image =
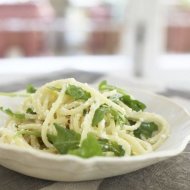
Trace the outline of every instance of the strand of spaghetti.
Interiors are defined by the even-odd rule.
[[[105,128],[106,134],[111,134],[116,133],[115,124],[114,120],[110,118],[109,122],[110,122],[108,126]]]
[[[37,113],[40,114],[43,119],[44,119],[46,115],[45,114],[47,110],[45,108],[44,110],[43,101],[45,93],[43,93],[44,89],[43,88],[38,90],[37,89],[36,95],[33,96],[33,103],[37,102],[37,104],[35,105]]]
[[[82,115],[83,114],[79,113],[75,115],[73,121],[73,127],[74,131],[78,132],[79,133],[83,132],[82,131],[81,127],[80,129],[81,124],[80,121]]]
[[[20,137],[16,137],[15,139],[15,136],[12,136],[13,140],[14,139],[12,143],[13,144],[14,144],[21,147],[26,148],[32,148],[26,141],[23,137],[24,136]]]
[[[65,109],[69,109],[76,108],[78,106],[79,106],[85,102],[73,101],[75,102],[68,103],[70,104],[65,104],[64,107]]]
[[[31,95],[23,101],[23,105],[22,106],[23,110],[27,111],[26,110],[32,105],[32,96],[34,95]]]
[[[97,133],[99,137],[103,138],[107,138],[107,136],[105,128],[105,124],[106,122],[104,118],[98,125],[97,129]]]
[[[31,146],[37,149],[40,149],[40,145],[37,139],[38,138],[32,135],[30,135],[31,141]]]
[[[41,124],[30,123],[28,124],[22,124],[18,125],[18,129],[25,129],[32,130],[30,129],[34,130],[41,131]]]
[[[137,121],[139,120],[148,121],[154,122],[162,127],[164,126],[168,128],[169,127],[167,122],[160,116],[154,113],[144,112],[141,111],[137,112],[132,112],[128,114],[129,119],[130,118],[138,120]],[[123,108],[124,107],[125,110],[128,110],[128,105],[127,107],[124,103],[120,102],[120,104]]]
[[[140,139],[138,138],[136,138],[138,142],[141,142],[139,143],[143,146],[147,153],[152,151],[153,150],[153,146],[148,142]]]
[[[48,110],[49,97],[45,96],[47,97],[44,97],[43,102],[43,108],[44,110]]]
[[[42,102],[42,97],[41,97],[42,95],[40,94],[41,90],[39,90],[41,89],[37,90],[36,94],[32,95],[32,103],[35,108],[35,110],[37,114],[39,119],[44,119],[45,117],[46,110],[43,109],[42,103],[41,100]]]
[[[108,139],[110,139],[112,141],[116,142],[120,145],[121,145],[125,152],[125,155],[131,155],[131,145],[125,140],[118,135],[118,133],[114,133],[116,134],[108,135]]]
[[[133,131],[139,128],[141,124],[141,121],[137,121],[134,125],[126,125],[122,126],[122,130],[123,129],[130,131]]]
[[[49,111],[49,107],[51,107],[52,103],[57,99],[57,95],[52,97],[52,95],[48,89],[47,87],[46,89],[46,85],[38,89],[34,95],[32,95],[32,103],[34,106],[35,110],[34,110],[37,114],[40,120],[41,119],[45,119],[46,116]]]
[[[151,143],[152,144],[156,143],[156,142],[160,137],[160,136],[166,132],[166,129],[163,127],[159,127],[159,131],[160,130],[156,135],[151,138],[150,137],[147,141]]]
[[[152,145],[153,149],[154,150],[160,146],[162,142],[166,139],[169,132],[169,129],[168,128],[164,128],[159,135],[159,137],[157,134],[157,141],[154,141],[154,144]],[[151,139],[148,139],[147,141],[152,144]]]
[[[42,140],[46,146],[50,148],[54,146],[48,141],[47,135],[47,132],[49,124],[52,119],[54,115],[54,114],[59,107],[63,100],[64,94],[65,94],[66,86],[64,86],[59,94],[57,99],[52,105],[52,107],[46,117],[44,123],[43,121],[42,130]]]
[[[14,132],[9,129],[2,129],[4,128],[0,129],[0,142],[11,144],[19,146],[25,148],[31,148],[31,147],[25,140],[22,136],[15,136],[15,132]]]
[[[159,127],[159,132],[151,138],[150,138],[147,140],[151,143],[155,143],[160,137],[161,136],[165,134],[168,134],[169,130],[167,125],[163,124],[162,125],[158,125]]]
[[[126,140],[131,146],[132,150],[132,152],[134,155],[138,155],[147,153],[149,150],[146,150],[137,139],[137,138],[127,134],[121,132],[121,131],[117,131],[119,132],[119,136]]]
[[[119,111],[125,115],[126,113],[125,109],[124,109],[120,106],[110,100],[106,97],[101,94],[101,93],[87,85],[86,83],[84,84],[81,83],[76,81],[71,81],[71,84],[74,85],[78,86],[85,90],[86,91],[91,93],[91,95],[92,95],[98,99],[99,99],[100,103],[102,104],[106,103],[105,104],[109,105],[115,109]]]
[[[102,96],[109,97],[115,95],[117,95],[118,94],[116,90],[111,90],[113,91],[108,91],[101,93],[104,95]]]
[[[161,131],[156,135],[149,139],[147,141],[152,144],[156,142],[157,142],[157,143],[153,145],[153,149],[157,148],[162,142],[166,139],[169,132],[169,126],[167,122],[160,116],[156,114],[147,112],[138,112],[135,114],[133,114],[129,117],[132,117],[134,119],[142,119],[142,117],[144,121],[148,121],[151,122],[149,121],[156,123],[159,127]],[[126,110],[126,107],[123,103],[122,105]]]
[[[125,154],[127,155],[131,155],[131,145],[126,141],[122,138],[119,137],[115,124],[114,120],[111,118],[110,117],[110,122],[109,126],[104,128],[105,132],[102,134],[106,134],[105,135],[101,137],[104,138],[109,139],[116,142],[121,145],[124,150],[125,150]]]
[[[15,126],[15,121],[14,121],[10,119],[6,121],[5,126],[5,130],[6,128],[15,132],[17,131],[16,127]]]
[[[69,125],[69,129],[73,130],[74,128],[74,124],[73,126],[74,120],[75,115],[71,115],[70,118],[69,123],[70,121]]]
[[[89,99],[85,102],[76,108],[70,110],[66,109],[63,107],[59,108],[61,109],[61,114],[64,115],[71,115],[75,114],[79,112],[81,112],[89,106],[94,102],[94,98],[91,98]]]
[[[94,129],[90,129],[92,128],[92,120],[96,110],[100,105],[100,103],[99,102],[95,100],[95,101],[96,102],[91,105],[89,113],[85,115],[87,116],[84,117],[84,120],[82,124],[81,125],[82,131],[80,143],[86,138],[88,133]]]
[[[32,120],[36,120],[37,119],[37,115],[30,114],[26,113],[25,116],[26,118]]]
[[[73,79],[65,79],[51,82],[46,84],[37,90],[35,94],[28,97],[24,103],[23,108],[25,112],[30,107],[37,115],[26,114],[27,118],[33,119],[22,123],[18,123],[11,119],[5,126],[7,131],[0,132],[0,140],[12,144],[17,144],[20,146],[27,147],[27,146],[39,149],[44,149],[40,145],[37,138],[32,135],[14,135],[21,130],[35,130],[41,131],[41,138],[46,147],[43,151],[50,151],[56,153],[56,150],[48,140],[47,133],[56,134],[56,131],[52,124],[57,123],[65,126],[81,134],[81,138],[80,143],[86,138],[88,133],[92,132],[99,138],[105,138],[116,142],[124,148],[126,156],[132,154],[136,155],[143,154],[151,151],[159,146],[164,141],[168,134],[169,127],[167,122],[160,116],[156,114],[141,111],[137,112],[133,110],[122,102],[120,101],[116,103],[109,97],[114,96],[119,96],[116,90],[101,93],[85,84],[78,82]],[[121,126],[116,123],[113,117],[110,113],[103,114],[103,118],[96,127],[92,126],[92,121],[95,115],[95,112],[103,103],[117,111],[123,116],[136,122],[134,125],[125,124],[124,126]],[[133,131],[139,128],[142,122],[154,122],[158,127],[158,131],[153,133],[152,137],[148,139],[145,138],[141,139],[135,137]],[[74,85],[79,88],[81,88],[85,91],[90,93],[91,97],[86,101],[76,100],[72,100],[70,96],[65,94],[68,85]]]
[[[169,132],[169,124],[160,116],[156,114],[152,113],[144,112],[143,116],[143,118],[145,121],[149,121],[153,122],[157,124],[159,128],[159,132],[158,134],[153,136],[153,137],[148,139],[147,141],[152,144],[153,148],[154,149],[158,147],[167,137]],[[142,117],[141,115],[142,115],[141,113],[137,113],[136,117]]]

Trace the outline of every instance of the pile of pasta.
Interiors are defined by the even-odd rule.
[[[5,125],[0,128],[0,143],[13,144],[20,147],[38,149],[42,151],[49,152],[56,154],[71,154],[86,158],[97,156],[126,156],[139,155],[151,152],[160,146],[168,136],[169,130],[169,123],[162,117],[154,113],[145,112],[146,107],[145,104],[129,95],[123,90],[114,86],[110,85],[105,81],[101,82],[99,86],[99,90],[94,89],[85,83],[81,83],[71,78],[54,81],[46,84],[37,89],[30,85],[23,100],[22,109],[14,111],[8,108],[1,107],[1,111],[10,116]]]

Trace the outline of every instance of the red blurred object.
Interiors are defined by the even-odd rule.
[[[167,33],[167,50],[168,52],[183,53],[189,53],[190,51],[190,10],[179,6],[178,6],[174,8],[169,12],[168,24]]]
[[[3,4],[0,4],[0,57],[4,57],[10,48],[15,46],[21,49],[25,56],[34,56],[42,54],[46,51],[45,44],[45,33],[43,30],[42,25],[43,27],[53,20],[54,15],[53,10],[49,3],[46,2],[44,3],[24,2],[26,3]]]
[[[107,3],[104,3],[96,7],[91,8],[89,11],[89,17],[94,25],[94,31],[92,31],[89,35],[88,41],[87,42],[87,51],[92,54],[112,54],[116,53],[117,50],[119,45],[121,28],[112,23],[112,14],[111,5]]]

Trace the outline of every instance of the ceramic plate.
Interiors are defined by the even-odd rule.
[[[10,169],[26,175],[44,179],[59,181],[76,181],[91,180],[114,176],[131,172],[145,167],[171,157],[179,154],[184,150],[190,139],[190,117],[186,110],[175,103],[164,97],[143,91],[135,90],[129,90],[131,94],[138,99],[146,103],[149,111],[157,113],[163,116],[170,124],[170,136],[161,146],[161,147],[154,152],[139,156],[125,157],[95,157],[88,159],[83,159],[78,157],[67,155],[55,155],[35,150],[22,149],[12,145],[0,144],[0,164]],[[17,107],[20,103],[21,99],[19,98],[4,97],[0,96],[0,105],[8,107]],[[0,127],[6,119],[4,114],[0,114]]]

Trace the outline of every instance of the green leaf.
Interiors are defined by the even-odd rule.
[[[119,97],[120,101],[121,101],[132,109],[136,111],[140,111],[141,110],[143,111],[146,107],[146,105],[138,100],[135,100],[131,99],[131,98],[123,89],[119,88],[116,87],[108,84],[107,81],[102,81],[99,85],[99,89],[101,92],[104,91],[118,90],[116,91],[123,96]],[[114,97],[115,99],[115,101],[117,101],[116,97]],[[113,97],[111,98],[113,99]]]
[[[34,115],[37,113],[33,111],[32,108],[28,108],[26,111],[26,113]]]
[[[107,81],[106,80],[102,80],[104,81],[101,81],[98,87],[99,91],[109,90],[113,90],[112,89],[108,89],[107,85]]]
[[[54,146],[59,152],[59,153],[64,154],[68,153],[69,150],[72,150],[78,148],[80,140],[80,134],[79,134],[72,130],[65,128],[64,128],[59,125],[55,123],[54,125],[57,132],[57,135],[48,135],[49,140],[51,141]]]
[[[89,158],[95,156],[101,156],[103,155],[102,151],[101,146],[96,138],[96,136],[92,133],[88,133],[87,138],[83,140],[83,141],[80,148],[73,150],[69,151],[69,154],[75,155],[85,158]]]
[[[152,137],[153,132],[154,132],[158,130],[158,126],[153,122],[143,122],[138,129],[134,130],[134,133],[135,137],[141,138],[144,137],[147,139]]]
[[[101,105],[98,109],[96,109],[92,122],[92,126],[96,126],[105,116],[109,111],[109,107],[105,105]]]
[[[67,87],[66,94],[70,96],[76,100],[87,100],[91,97],[90,93],[85,91],[81,88],[74,85],[70,85]]]
[[[12,118],[16,120],[22,120],[26,119],[25,116],[26,115],[18,112],[16,112],[14,113],[11,109],[7,108],[9,109],[5,109],[2,107],[0,107],[0,111],[4,112],[6,114]]]
[[[27,93],[35,93],[36,92],[36,88],[31,84],[28,84],[26,88]]]
[[[105,118],[106,114],[109,114],[109,112],[112,116],[116,124],[121,126],[125,124],[128,124],[128,120],[118,111],[116,111],[116,110],[112,108],[107,106],[107,105],[104,104],[102,105],[97,109],[96,109],[92,122],[92,126],[95,126],[101,121]]]
[[[124,96],[120,97],[120,101],[121,101],[125,104],[132,109],[136,111],[138,111],[142,110],[143,111],[146,107],[147,106],[143,103],[137,100],[130,99],[132,98],[128,95],[122,95]]]
[[[120,112],[116,110],[111,108],[110,110],[111,114],[113,117],[116,124],[116,125],[123,126],[125,124],[129,124],[129,123],[126,117],[120,113]]]
[[[105,152],[113,152],[115,156],[124,156],[125,154],[125,152],[121,145],[120,146],[117,142],[113,141],[109,141],[108,139],[99,139],[99,142],[102,148],[102,151]]]
[[[126,93],[125,90],[124,90],[120,88],[118,88],[112,85],[109,85],[105,79],[104,81],[102,81],[99,85],[99,91],[103,92],[104,91],[108,91],[117,90],[117,92],[123,95],[127,94]]]

